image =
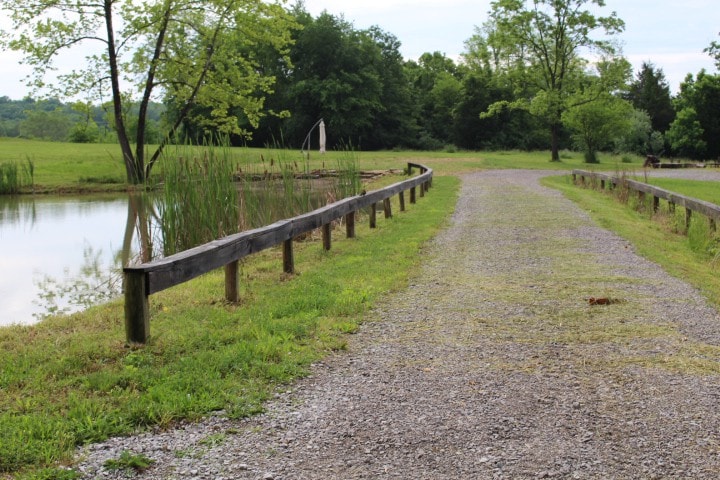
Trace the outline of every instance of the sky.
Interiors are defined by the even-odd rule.
[[[606,0],[605,6],[598,11],[604,16],[613,11],[626,23],[625,31],[619,35],[625,57],[633,64],[636,73],[644,62],[650,62],[663,71],[674,94],[688,73],[696,74],[703,68],[712,74],[717,72],[713,59],[702,51],[714,40],[720,41],[720,7],[717,0]],[[491,0],[304,0],[305,8],[315,17],[325,10],[330,14],[341,15],[359,29],[377,25],[398,38],[402,44],[401,52],[406,59],[417,59],[422,53],[438,51],[455,60],[464,51],[464,42],[473,35],[476,26],[480,26],[487,20]]]
[[[715,63],[703,50],[714,40],[720,41],[720,9],[717,4],[718,0],[606,0],[606,6],[599,11],[604,15],[614,10],[626,25],[625,31],[619,35],[625,57],[632,63],[636,73],[644,62],[649,62],[663,71],[673,93],[677,93],[679,85],[689,73],[696,74],[702,69],[717,74]],[[360,30],[375,25],[397,37],[401,43],[401,52],[406,59],[417,59],[422,53],[438,51],[456,60],[464,49],[464,42],[473,35],[475,27],[487,21],[491,0],[304,0],[305,8],[315,17],[324,11],[342,17]],[[0,52],[0,95],[15,99],[22,99],[28,92],[20,80],[29,73],[29,68],[18,65],[20,58],[15,52]],[[4,19],[0,19],[0,26],[6,26]]]

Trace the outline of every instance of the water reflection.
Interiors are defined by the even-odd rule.
[[[145,195],[98,195],[78,197],[37,196],[33,197],[0,197],[0,241],[3,247],[0,257],[0,268],[3,273],[0,279],[0,325],[16,323],[26,324],[35,322],[50,314],[73,312],[120,295],[122,266],[135,261],[147,261],[153,257],[156,243],[153,234],[153,200]]]

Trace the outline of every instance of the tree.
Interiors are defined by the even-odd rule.
[[[405,66],[406,75],[412,90],[413,101],[416,106],[416,116],[419,128],[416,144],[421,149],[437,149],[448,143],[453,135],[453,110],[460,102],[462,93],[461,70],[454,61],[438,51],[431,53],[427,52],[422,54],[417,62],[413,61],[408,61]]]
[[[678,117],[671,127],[676,127],[671,138],[676,142],[671,145],[677,153],[700,159],[705,158],[720,159],[720,118],[717,113],[720,109],[720,75],[708,74],[703,70],[694,77],[689,74],[680,86],[680,91],[675,100],[675,105],[678,112]],[[701,144],[696,141],[695,136],[700,132]],[[704,146],[702,148],[689,148],[692,144]],[[682,140],[682,148],[678,148],[680,138]],[[683,110],[687,110],[680,119],[680,114]],[[678,129],[684,134],[678,135]]]
[[[614,96],[609,95],[596,100],[580,104],[576,107],[565,111],[562,118],[574,133],[573,138],[578,145],[584,150],[586,163],[598,163],[597,153],[610,144],[628,130],[631,124],[630,120],[633,110],[632,105],[628,102]]]
[[[716,41],[712,41],[710,46],[704,49],[705,54],[706,53],[715,59],[717,69],[720,69],[720,42]]]
[[[488,43],[496,53],[496,57],[505,59],[505,68],[517,71],[519,76],[529,80],[528,84],[535,88],[533,101],[529,105],[524,99],[513,102],[501,102],[489,111],[498,111],[507,106],[529,108],[531,112],[545,118],[550,128],[552,160],[559,161],[559,136],[563,112],[569,108],[567,100],[577,87],[576,79],[581,77],[585,63],[580,56],[584,51],[592,51],[604,56],[612,56],[617,52],[609,40],[592,38],[592,34],[600,30],[608,36],[624,31],[624,22],[613,13],[604,17],[594,15],[589,9],[585,9],[586,5],[601,7],[605,6],[604,0],[498,0],[491,3],[490,19],[493,34],[488,38]]]
[[[263,113],[263,94],[271,90],[273,79],[259,73],[251,50],[241,46],[260,44],[271,45],[282,54],[286,51],[294,24],[279,1],[247,0],[165,0],[154,2],[138,2],[131,0],[41,0],[30,2],[23,0],[0,0],[0,8],[10,12],[11,29],[2,33],[0,46],[23,52],[25,62],[35,68],[30,84],[37,88],[46,87],[45,78],[61,54],[82,45],[99,45],[100,49],[88,55],[82,68],[59,76],[56,83],[49,85],[54,91],[70,98],[86,93],[103,100],[110,91],[114,121],[129,183],[145,182],[167,142],[171,139],[193,108],[200,106],[211,109],[208,124],[228,133],[244,134],[232,109],[239,107],[254,126]],[[146,159],[146,129],[148,104],[164,96],[170,97],[181,106],[154,153]],[[134,101],[138,92],[139,107],[136,118],[136,134],[133,139],[129,133],[126,103]]]
[[[26,117],[19,125],[19,130],[20,136],[26,138],[56,141],[65,141],[68,137],[72,123],[69,117],[60,110],[62,109],[58,108],[52,111],[40,110],[30,110],[26,112]]]
[[[351,144],[356,147],[371,139],[377,119],[387,109],[383,102],[383,68],[386,59],[383,55],[383,50],[376,40],[378,31],[356,30],[351,23],[324,11],[315,19],[300,6],[295,8],[296,20],[303,28],[295,32],[293,45],[290,51],[291,68],[285,68],[278,72],[280,78],[276,92],[269,101],[275,110],[291,112],[274,127],[282,129],[282,141],[300,148],[310,128],[322,117],[327,127],[327,144],[329,148]],[[263,125],[263,131],[270,132],[273,121]]]
[[[80,102],[76,102],[70,107],[80,115],[80,120],[76,122],[70,130],[69,139],[71,142],[80,143],[91,143],[96,142],[99,136],[99,130],[97,125],[92,118],[93,109],[91,103]]]
[[[704,132],[700,123],[697,119],[697,112],[691,107],[686,107],[679,111],[676,118],[670,127],[667,133],[667,138],[674,152],[679,155],[694,159],[703,159],[707,149],[707,143],[703,140]]]
[[[629,90],[625,98],[631,102],[635,108],[647,112],[650,117],[653,130],[661,132],[666,132],[675,117],[675,111],[672,104],[669,85],[665,78],[662,69],[657,69],[650,63],[643,62],[641,69],[637,73],[637,77],[635,81],[631,83]]]

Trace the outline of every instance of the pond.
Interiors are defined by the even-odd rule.
[[[70,313],[122,296],[122,267],[132,262],[137,263],[161,257],[163,253],[163,243],[159,212],[163,210],[158,200],[147,195],[121,195],[55,196],[0,196],[0,244],[4,247],[0,257],[0,326],[14,324],[32,324],[51,314]],[[249,229],[293,215],[284,210],[272,211],[268,206],[283,202],[271,202],[265,196],[274,189],[260,183],[252,189],[260,190],[253,204],[265,206],[255,219],[244,222]],[[303,210],[308,211],[328,202],[328,193],[335,185],[312,182],[312,195],[302,194]]]
[[[0,255],[0,268],[3,272],[0,280],[0,325],[34,323],[51,313],[69,313],[121,295],[121,277],[119,272],[123,262],[137,256],[140,250],[133,227],[128,238],[128,213],[135,203],[128,195],[94,195],[85,197],[41,196],[0,197],[0,241],[4,249]]]

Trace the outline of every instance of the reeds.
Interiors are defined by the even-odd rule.
[[[362,187],[357,156],[349,149],[338,161],[338,168],[332,177],[326,177],[320,172],[311,172],[308,163],[300,158],[293,159],[289,150],[280,148],[267,150],[260,155],[260,162],[242,170],[233,163],[230,147],[222,143],[218,146],[207,145],[202,147],[176,146],[174,150],[166,151],[162,164],[163,184],[163,197],[158,208],[165,255],[169,255],[236,232],[265,225],[311,211],[335,200],[359,193]]]
[[[240,172],[241,225],[243,229],[254,228],[269,224],[281,219],[288,218],[313,210],[322,204],[318,193],[318,189],[313,187],[313,181],[306,163],[299,163],[288,158],[287,150],[269,150],[260,156],[260,165],[254,168],[246,168],[245,172]]]
[[[359,194],[362,189],[358,157],[351,144],[342,149],[342,153],[337,160],[338,181],[335,189],[337,198],[344,198]]]
[[[185,145],[166,151],[162,162],[163,180],[163,200],[160,206],[160,220],[165,255],[170,255],[239,231],[239,203],[238,192],[233,181],[235,168],[230,155],[229,147],[208,145],[200,147]]]
[[[23,187],[34,185],[34,163],[29,158],[26,164],[19,166],[17,162],[5,162],[0,165],[0,194],[18,194]]]

